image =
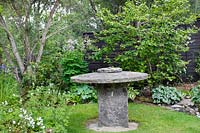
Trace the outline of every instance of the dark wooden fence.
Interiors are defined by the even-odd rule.
[[[191,43],[189,45],[189,51],[182,53],[182,56],[183,60],[188,61],[189,63],[187,66],[186,74],[182,75],[183,80],[188,81],[196,81],[200,79],[200,77],[195,71],[196,64],[195,62],[196,58],[200,55],[200,30],[199,32],[191,36]],[[110,65],[106,63],[104,63],[103,59],[99,61],[86,60],[89,62],[89,70],[92,71],[96,71],[98,68],[107,67]],[[121,52],[123,52],[118,49],[115,50],[109,57],[109,58],[113,58]],[[94,38],[94,37],[93,33],[89,32],[91,33],[84,33],[83,36],[85,38]],[[95,44],[100,48],[106,44],[103,42],[99,42]],[[196,26],[200,28],[200,20],[197,20],[196,22]],[[117,64],[115,63],[111,65],[117,66]]]

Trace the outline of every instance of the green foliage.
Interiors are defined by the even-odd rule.
[[[87,85],[79,85],[71,82],[70,79],[72,76],[86,73],[88,70],[87,62],[85,61],[84,60],[84,55],[82,51],[78,50],[74,50],[72,51],[67,51],[64,55],[61,61],[62,69],[62,77],[67,86],[68,94],[70,98],[70,102],[73,103],[81,103],[96,102],[97,100],[96,92],[94,89]]]
[[[187,0],[172,0],[168,1],[164,0],[155,0],[151,4],[151,6],[141,0],[140,2],[128,1],[123,8],[121,12],[113,15],[110,11],[104,9],[100,12],[98,16],[102,19],[105,29],[101,31],[98,35],[98,40],[103,40],[106,44],[103,48],[96,52],[96,57],[102,57],[102,55],[108,56],[119,46],[121,51],[125,51],[117,55],[115,61],[119,63],[121,67],[125,70],[137,71],[142,72],[146,72],[151,76],[148,80],[149,85],[165,84],[176,80],[181,73],[185,72],[187,63],[181,59],[180,53],[188,50],[188,44],[190,40],[190,35],[196,32],[192,24],[193,24],[196,19],[196,16],[190,12],[190,6]],[[187,25],[187,29],[183,27]]]
[[[36,132],[40,131],[44,131],[44,127],[45,128],[41,117],[33,116],[32,115],[32,114],[22,107],[22,103],[18,95],[11,95],[8,99],[1,103],[0,118],[0,131],[3,132],[29,132],[33,131]],[[41,119],[37,119],[40,118],[41,118]]]
[[[200,85],[197,86],[191,89],[193,90],[191,90],[192,96],[192,102],[194,102],[196,106],[197,106],[199,111],[200,111]]]
[[[18,88],[19,87],[17,82],[16,81],[11,75],[3,73],[0,73],[0,103],[4,101],[13,94],[18,92],[19,91]]]
[[[75,51],[71,51],[59,52],[53,53],[53,56],[43,56],[46,57],[50,57],[48,58],[44,58],[43,62],[41,62],[37,65],[38,64],[33,64],[30,69],[31,70],[27,70],[27,74],[24,77],[23,82],[23,86],[26,90],[30,90],[35,91],[39,89],[48,88],[49,91],[58,90],[62,90],[62,91],[67,93],[67,97],[70,103],[81,103],[96,102],[97,97],[96,94],[95,90],[90,87],[91,86],[84,85],[80,85],[73,83],[71,83],[70,78],[72,76],[84,73],[88,72],[87,71],[87,64],[84,60],[83,52],[77,51],[79,50],[73,50]],[[44,97],[48,95],[45,95],[41,96],[45,103],[46,102],[50,102],[49,97]],[[36,103],[43,103],[40,99],[40,101],[35,100]],[[54,96],[55,100],[58,98]]]
[[[3,7],[4,6],[0,5],[0,13],[4,12],[3,11]]]
[[[67,105],[66,107],[67,101],[67,95],[65,94],[58,93],[58,91],[55,91],[51,90],[47,87],[40,87],[35,90],[30,91],[28,94],[28,100],[24,103],[26,104],[22,104],[22,100],[16,95],[12,95],[5,101],[1,103],[0,118],[0,131],[3,132],[67,132],[68,124],[68,117],[69,113]]]
[[[87,64],[84,60],[84,56],[83,53],[77,50],[73,50],[75,51],[67,51],[63,58],[62,58],[61,62],[63,75],[63,79],[68,86],[69,88],[71,84],[72,86],[72,83],[70,81],[70,77],[75,75],[82,74],[87,72]]]
[[[170,87],[160,86],[158,87],[153,89],[152,92],[152,98],[154,103],[159,104],[163,104],[161,103],[168,104],[174,104],[178,102],[182,99],[182,95],[181,93],[177,91],[175,87]]]
[[[197,13],[198,17],[199,16],[200,8],[200,1],[198,0],[189,0],[189,1],[191,4],[191,10],[196,13]]]
[[[25,107],[33,113],[31,114],[38,116],[38,115],[43,116],[44,126],[45,124],[46,129],[50,129],[54,132],[65,132],[67,131],[68,121],[68,115],[67,106],[69,99],[66,93],[61,93],[56,89],[52,85],[45,87],[39,87],[34,90],[29,91],[28,97],[28,101],[25,103]]]
[[[131,87],[129,87],[128,90],[128,98],[132,100],[133,102],[134,100],[135,99],[138,94],[139,96],[139,91],[135,89],[134,89]]]
[[[58,91],[56,87],[55,89],[55,85],[51,84],[48,86],[40,86],[33,90],[30,90],[27,96],[27,99],[26,106],[30,107],[28,108],[34,107],[38,108],[43,107],[41,108],[46,107],[56,107],[62,105],[67,105],[69,97],[68,99],[68,97],[66,93],[62,93]]]
[[[193,94],[192,93],[190,90],[184,89],[180,89],[180,91],[183,96],[183,97],[187,97],[191,98]]]
[[[49,86],[50,84],[54,86],[54,88],[60,89],[64,89],[65,87],[64,83],[62,79],[62,69],[60,64],[60,60],[61,60],[63,55],[61,54],[63,53],[59,52],[59,49],[54,49],[54,52],[53,52],[49,50],[50,53],[49,54],[44,56],[43,61],[37,64],[38,63],[34,63],[30,64],[31,65],[27,67],[27,70],[23,77],[22,84],[24,90],[29,90],[34,89],[41,86]]]
[[[75,103],[84,103],[93,102],[97,102],[97,95],[95,90],[93,90],[95,89],[87,85],[80,85],[78,86],[74,86],[70,89],[72,90],[68,92],[69,98],[70,96],[70,101],[68,102]]]
[[[195,61],[196,65],[195,68],[195,72],[197,72],[200,76],[200,56],[199,54]]]
[[[191,93],[192,91],[192,101],[196,104],[200,104],[200,85],[197,86],[193,88],[192,87]]]

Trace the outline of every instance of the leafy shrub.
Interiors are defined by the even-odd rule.
[[[71,99],[69,99],[71,103],[84,103],[93,102],[97,102],[97,97],[96,90],[93,88],[87,85],[80,85],[78,86],[74,86],[70,89],[72,90],[68,92],[68,94],[70,98]]]
[[[22,104],[22,100],[20,100],[19,96],[15,95],[10,96],[8,100],[1,103],[0,118],[0,132],[54,132],[67,132],[68,122],[68,115],[69,113],[67,105],[66,107],[67,101],[67,95],[65,94],[58,93],[58,91],[55,91],[47,89],[47,87],[40,87],[35,90],[31,90],[27,95],[29,99],[24,103],[26,104]]]
[[[98,35],[98,40],[103,41],[107,44],[94,54],[98,57],[113,55],[111,54],[118,46],[122,52],[113,60],[119,64],[125,70],[137,71],[142,72],[146,72],[151,76],[148,80],[149,85],[154,86],[160,84],[166,84],[170,82],[174,81],[179,78],[180,74],[184,73],[186,69],[185,70],[187,62],[186,62],[181,59],[180,53],[188,50],[188,44],[190,40],[190,35],[195,32],[194,28],[192,25],[196,20],[196,16],[190,12],[190,6],[188,0],[154,0],[149,6],[146,2],[136,1],[128,1],[122,9],[122,11],[116,14],[112,14],[111,12],[106,9],[104,9],[99,13],[99,17],[102,21],[104,25],[105,29],[101,31]],[[181,27],[181,25],[188,25],[188,28]]]
[[[68,121],[68,115],[67,106],[66,106],[68,103],[68,97],[66,93],[61,93],[57,90],[54,89],[53,86],[48,86],[50,87],[39,87],[35,90],[31,90],[29,93],[29,98],[27,102],[25,104],[25,108],[26,106],[28,110],[32,112],[32,114],[37,116],[39,115],[43,116],[44,126],[45,124],[46,129],[50,129],[54,132],[65,132],[67,131]]]
[[[31,90],[30,90],[27,96],[27,100],[25,104],[28,108],[35,107],[39,108],[42,107],[56,107],[62,105],[67,105],[68,103],[69,97],[66,93],[62,93],[58,91],[60,90],[55,89],[53,84],[50,84],[50,86],[42,86],[35,88],[37,89]]]
[[[66,52],[66,53],[62,59],[61,62],[63,72],[62,76],[63,74],[63,79],[68,86],[69,87],[71,87],[69,86],[73,84],[70,81],[70,77],[76,75],[85,73],[89,70],[87,68],[87,64],[84,60],[84,56],[83,53],[77,50],[72,50],[74,51],[70,51]]]
[[[200,104],[200,85],[197,86],[193,88],[192,87],[191,93],[192,91],[192,101],[196,104]]]
[[[132,100],[133,102],[134,100],[135,99],[138,94],[139,96],[139,91],[132,88],[133,87],[128,87],[128,98]]]
[[[43,119],[40,117],[33,116],[32,114],[22,107],[22,103],[18,95],[13,95],[8,99],[1,103],[0,118],[0,131],[5,132],[29,132],[33,131],[36,132],[40,131],[44,131],[45,127],[43,124]]]
[[[65,88],[64,81],[63,83],[62,77],[62,73],[61,69],[60,60],[62,58],[62,54],[58,52],[56,53],[55,53],[50,56],[44,58],[43,61],[37,64],[38,63],[33,63],[28,66],[27,70],[23,77],[22,83],[22,87],[26,94],[27,92],[28,91],[34,89],[41,86],[48,86],[51,84],[55,85],[54,86],[54,88],[61,89]]]
[[[200,55],[196,58],[195,62],[196,64],[195,68],[195,72],[197,72],[200,76]]]
[[[154,103],[159,104],[163,104],[161,103],[168,104],[174,104],[178,102],[182,99],[182,95],[181,93],[177,91],[175,87],[171,87],[159,86],[158,88],[154,88],[152,91],[152,98]]]

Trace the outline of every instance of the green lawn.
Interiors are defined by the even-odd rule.
[[[183,113],[176,112],[165,109],[160,107],[141,104],[135,104],[131,103],[130,105],[129,103],[129,120],[133,120],[139,123],[139,127],[137,130],[133,131],[125,132],[128,133],[200,133],[200,119],[193,116],[187,115]],[[82,105],[72,106],[70,107],[72,112],[70,116],[70,122],[68,132],[71,133],[94,133],[96,132],[87,129],[86,126],[86,122],[91,119],[97,118],[98,113],[97,110],[97,104],[84,104],[86,105]]]

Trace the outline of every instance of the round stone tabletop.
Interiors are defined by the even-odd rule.
[[[136,72],[125,71],[121,71],[121,72],[108,73],[98,72],[91,73],[79,75],[71,77],[72,82],[83,83],[99,84],[116,83],[125,83],[135,81],[143,80],[148,78],[148,74],[144,73]]]

